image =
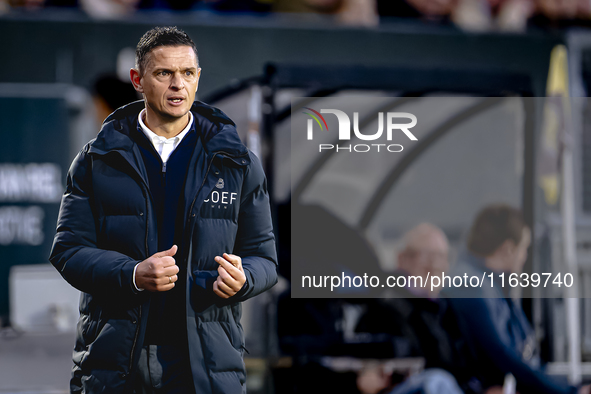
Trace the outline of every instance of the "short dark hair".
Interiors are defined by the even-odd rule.
[[[150,51],[157,47],[164,46],[189,46],[193,48],[196,58],[197,64],[199,64],[197,49],[195,44],[188,34],[174,26],[169,26],[167,27],[156,27],[146,32],[142,37],[138,43],[135,54],[135,63],[141,75],[143,75]]]
[[[521,212],[517,209],[505,204],[494,204],[486,207],[479,212],[471,228],[468,238],[467,247],[469,251],[478,256],[483,257],[488,257],[494,253],[505,241],[512,240],[516,245],[520,243],[523,235],[523,230],[527,226]]]

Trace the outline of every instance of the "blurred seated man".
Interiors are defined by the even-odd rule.
[[[380,299],[369,305],[365,315],[361,318],[356,331],[375,334],[386,333],[395,337],[403,337],[409,342],[412,356],[425,358],[425,372],[415,376],[395,387],[393,393],[438,393],[459,391],[458,383],[464,392],[481,392],[480,386],[470,373],[462,337],[456,329],[455,318],[445,299],[438,298],[440,288],[432,289],[424,283],[428,276],[440,275],[449,269],[449,247],[447,238],[441,229],[431,224],[423,223],[410,230],[405,236],[403,249],[398,255],[398,268],[394,275],[406,277],[407,288],[394,288],[395,293],[390,299]],[[358,381],[362,384],[369,379],[362,376]],[[376,375],[374,370],[367,373]],[[445,386],[450,391],[442,391]],[[361,387],[366,393],[371,391]],[[412,277],[421,280],[414,281]]]
[[[458,319],[458,325],[476,357],[475,366],[485,387],[498,386],[503,385],[506,374],[513,374],[517,383],[517,391],[521,394],[533,393],[542,394],[584,393],[589,393],[589,386],[578,388],[556,382],[541,371],[539,367],[539,360],[536,356],[534,332],[520,306],[503,291],[498,274],[520,273],[527,258],[527,251],[530,244],[530,231],[521,214],[517,209],[504,205],[492,205],[483,209],[477,216],[470,230],[467,243],[468,255],[460,260],[450,275],[468,276],[494,273],[495,285],[490,287],[490,281],[484,283],[482,287],[451,287],[444,290],[441,295],[453,297],[448,300]],[[508,286],[505,280],[505,291]]]

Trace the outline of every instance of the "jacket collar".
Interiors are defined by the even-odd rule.
[[[220,110],[199,101],[195,101],[191,109],[194,117],[194,125],[202,141],[203,147],[210,158],[220,154],[229,158],[239,165],[248,165],[250,161],[247,149],[241,141],[236,131],[234,122],[230,119]],[[106,118],[96,139],[91,142],[89,152],[102,155],[118,150],[124,156],[133,155],[135,143],[130,135],[130,131],[138,127],[137,120],[139,113],[144,107],[144,100],[139,100],[118,109]]]

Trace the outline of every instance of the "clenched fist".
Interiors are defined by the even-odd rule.
[[[246,277],[242,265],[240,256],[224,253],[222,257],[218,256],[215,257],[215,261],[219,264],[218,271],[219,275],[213,285],[213,290],[215,294],[222,298],[228,298],[236,294],[243,286],[246,281]]]
[[[136,271],[135,278],[136,284],[139,289],[143,289],[154,292],[159,291],[167,291],[173,289],[178,278],[179,267],[176,264],[175,260],[172,256],[176,254],[178,247],[174,245],[168,250],[155,253],[155,254],[138,264]]]

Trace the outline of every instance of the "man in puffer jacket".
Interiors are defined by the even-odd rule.
[[[266,181],[259,159],[241,143],[233,122],[219,110],[194,100],[200,73],[195,45],[187,34],[173,27],[151,29],[141,38],[136,51],[136,67],[130,71],[132,84],[145,98],[118,109],[105,120],[98,136],[84,147],[73,161],[67,177],[67,188],[62,201],[50,260],[67,282],[82,292],[77,337],[73,357],[74,365],[70,387],[72,393],[245,393],[244,338],[241,322],[241,302],[272,287],[277,281],[275,247]]]

